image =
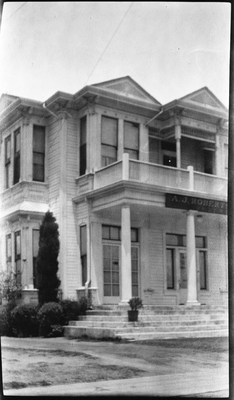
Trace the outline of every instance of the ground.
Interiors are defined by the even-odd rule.
[[[3,337],[1,341],[2,355],[3,383],[4,389],[16,389],[28,387],[58,385],[72,383],[133,378],[179,373],[183,374],[194,371],[210,374],[212,370],[228,373],[228,338],[181,339],[171,340],[158,340],[127,342],[79,340],[67,340],[63,338],[50,339],[36,338],[27,338],[23,339]],[[228,395],[220,390],[219,397]]]

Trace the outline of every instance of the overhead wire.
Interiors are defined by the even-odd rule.
[[[129,7],[127,11],[125,13],[123,17],[115,30],[107,44],[104,49],[97,61],[88,78],[85,83],[85,85],[87,84],[90,78],[98,65],[107,49],[113,39],[120,27],[124,20],[134,3],[135,2],[132,2]]]
[[[4,22],[8,21],[12,16],[16,14],[16,12],[18,12],[23,6],[27,4],[27,2],[23,3],[16,11],[15,9],[15,12],[10,15],[7,19],[2,22]]]

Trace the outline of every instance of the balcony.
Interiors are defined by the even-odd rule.
[[[123,154],[123,160],[116,162],[91,174],[85,175],[77,179],[78,187],[78,195],[109,186],[123,180],[142,184],[146,184],[158,187],[158,190],[162,192],[170,190],[188,191],[192,191],[202,195],[208,195],[216,198],[217,196],[226,200],[227,194],[227,179],[213,175],[198,172],[194,171],[192,165],[186,169],[179,169],[158,164],[154,164],[133,160],[129,160],[128,154]]]
[[[9,209],[24,202],[28,202],[35,203],[36,207],[38,203],[43,204],[48,204],[48,185],[44,183],[39,182],[35,182],[21,181],[10,188],[1,193],[0,199],[1,201],[1,205],[2,211]]]

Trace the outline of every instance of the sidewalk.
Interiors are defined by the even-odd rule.
[[[194,395],[204,393],[224,391],[225,393],[224,397],[228,396],[228,379],[226,374],[220,374],[220,369],[215,375],[213,368],[211,373],[206,375],[203,373],[196,373],[165,375],[137,378],[118,380],[103,381],[87,383],[70,384],[47,387],[30,387],[32,388],[4,390],[4,395],[8,396],[46,396],[54,395],[58,396],[85,395],[142,395],[165,396],[179,396]]]

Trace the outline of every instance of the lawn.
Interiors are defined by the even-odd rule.
[[[54,385],[83,382],[91,382],[104,380],[121,379],[148,376],[178,373],[186,373],[190,371],[203,371],[208,373],[212,368],[226,368],[228,364],[228,338],[217,338],[162,340],[154,340],[134,342],[120,342],[84,340],[68,340],[61,338],[48,340],[40,338],[28,339],[4,338],[2,341],[2,361],[4,389]]]

